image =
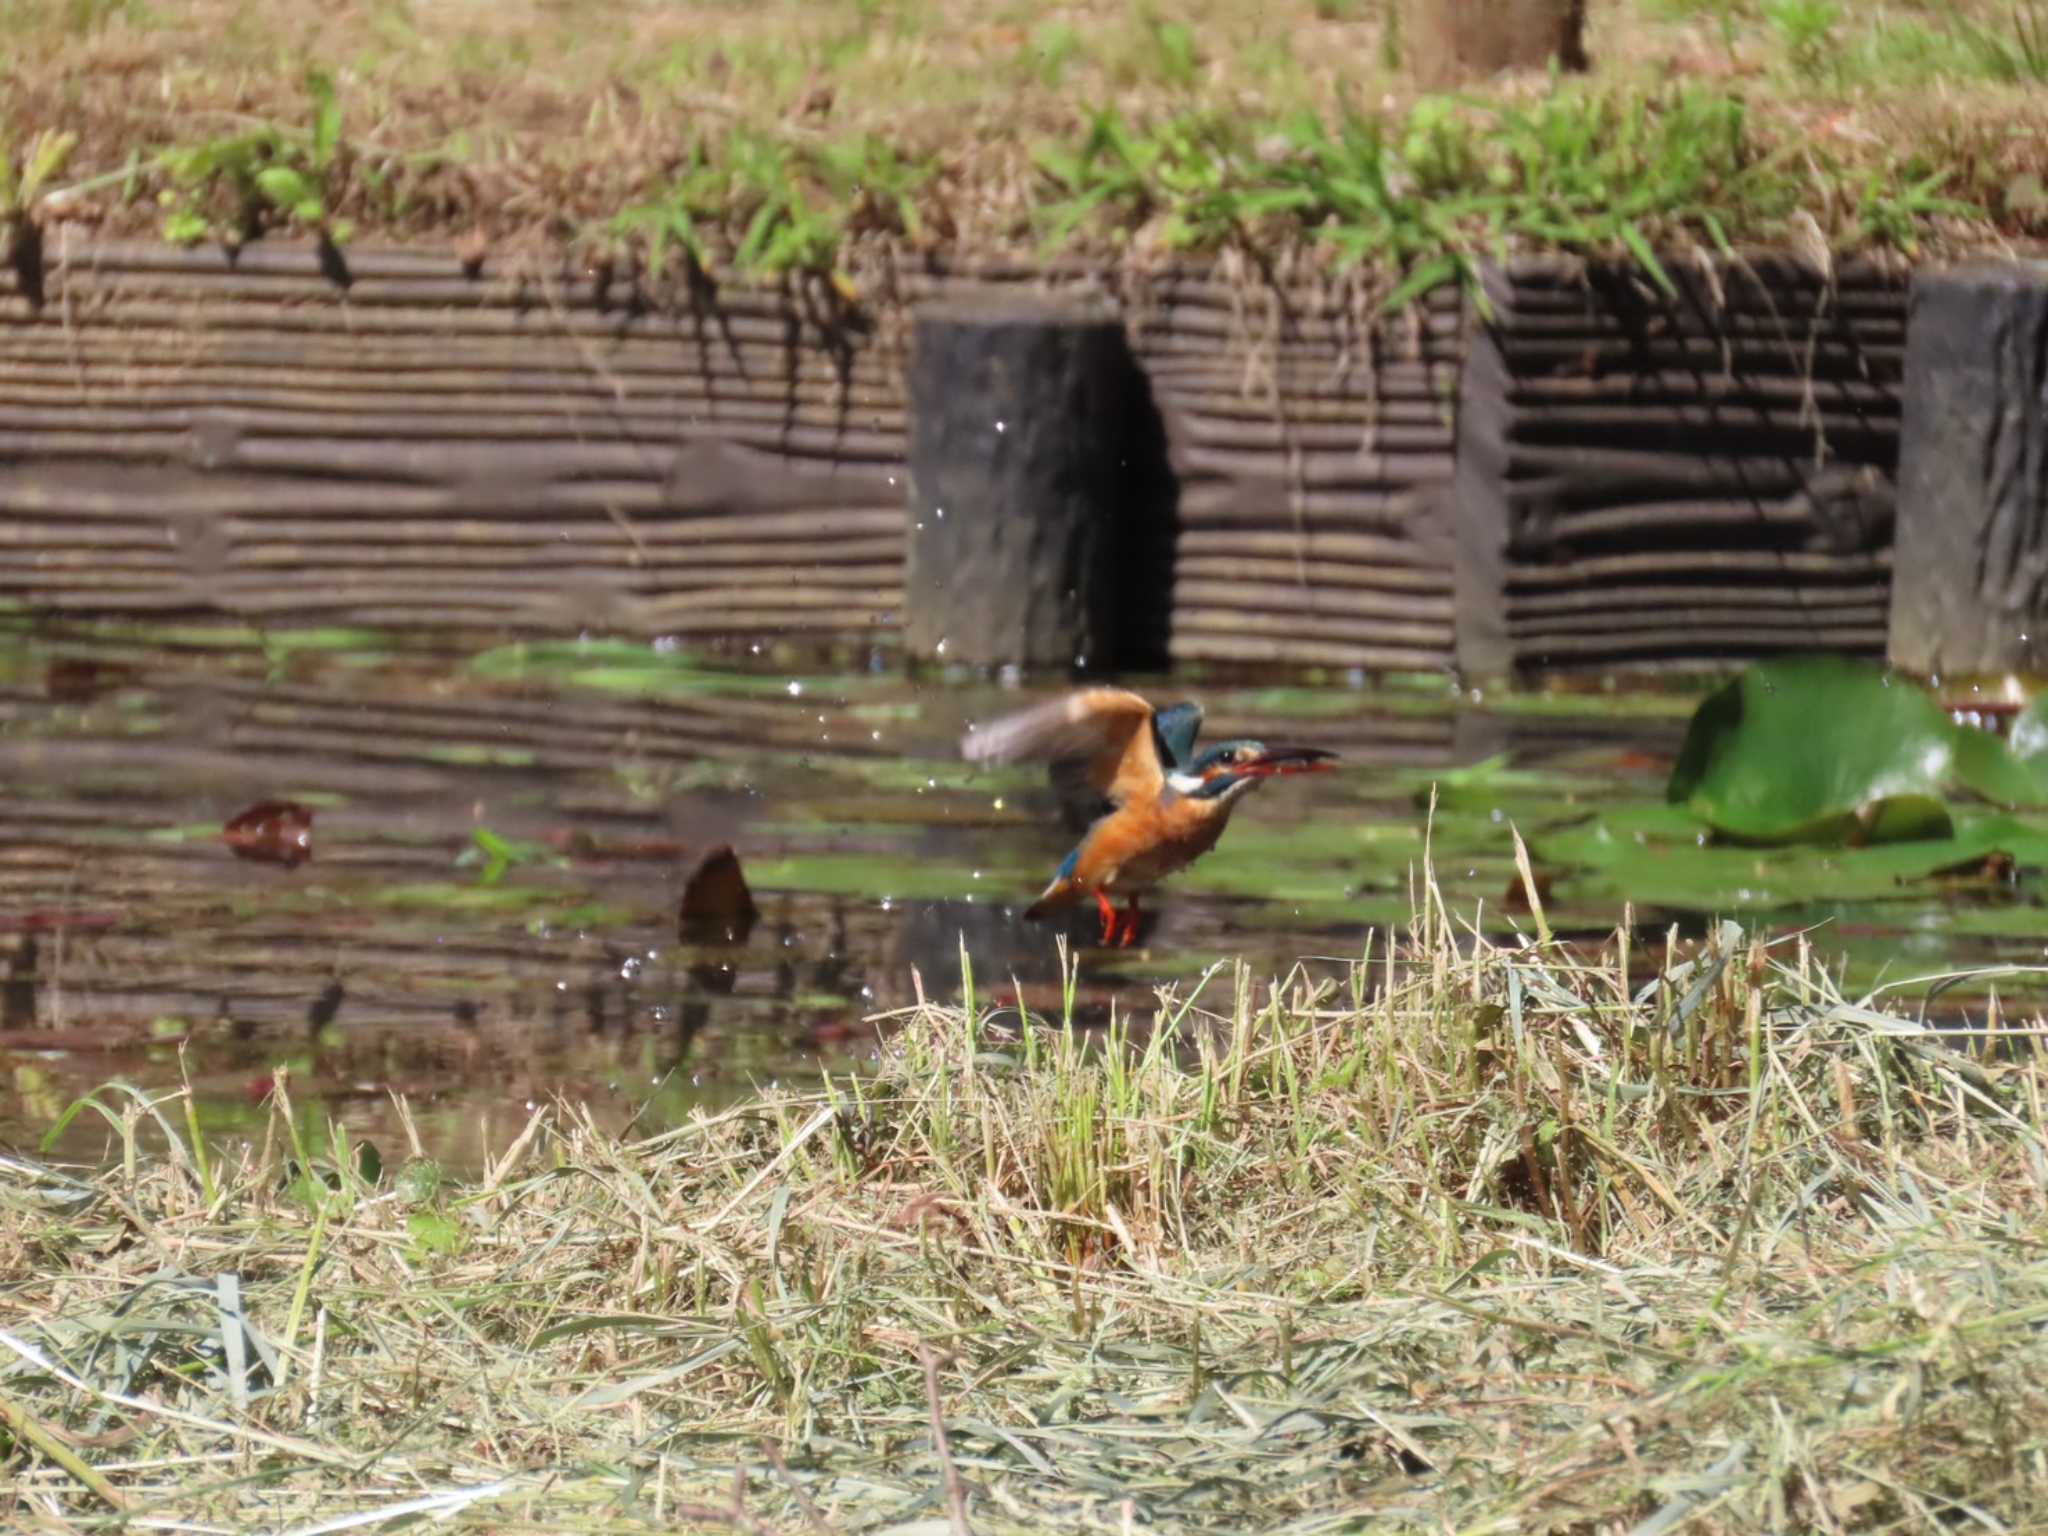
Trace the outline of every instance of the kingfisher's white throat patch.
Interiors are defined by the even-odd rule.
[[[1203,787],[1205,781],[1201,776],[1179,772],[1175,772],[1168,775],[1167,782],[1174,791],[1183,795],[1192,795]]]

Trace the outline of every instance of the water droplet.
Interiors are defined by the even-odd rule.
[[[878,742],[882,739],[880,730],[873,730],[871,733],[871,740]]]
[[[948,648],[948,640],[942,637],[937,643],[935,647],[935,655],[941,657],[945,655]]]
[[[657,636],[653,643],[653,651],[659,655],[671,655],[677,652],[680,648],[678,637],[671,635]]]
[[[1006,432],[1007,428],[1005,421],[999,419],[995,423],[995,429],[998,434],[1002,434]]]
[[[793,679],[787,683],[787,691],[790,697],[800,697],[803,691],[803,686],[800,681]]]
[[[936,507],[934,510],[934,518],[938,521],[943,521],[946,515],[944,507]]]
[[[992,802],[992,809],[999,812],[1005,809],[1005,800],[1001,797],[996,797]]]

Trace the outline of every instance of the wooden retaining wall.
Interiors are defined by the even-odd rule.
[[[1662,296],[1638,270],[1532,259],[1486,274],[1493,321],[1476,334],[1461,396],[1458,486],[1461,664],[1477,676],[1558,667],[1730,661],[1777,651],[1822,650],[1876,656],[1885,652],[1908,282],[1901,266],[1847,265],[1829,279],[1795,259],[1670,263],[1676,297]]]
[[[733,284],[670,307],[636,306],[618,285],[531,267],[467,275],[452,256],[350,250],[345,287],[306,248],[251,246],[231,266],[219,251],[50,241],[41,304],[0,280],[0,596],[50,613],[221,614],[265,623],[331,621],[709,637],[887,636],[901,623],[905,430],[901,333],[805,295]],[[1191,273],[1116,292],[1168,431],[1180,492],[1172,645],[1174,658],[1421,668],[1448,664],[1456,643],[1447,500],[1466,311],[1449,293],[1389,327],[1343,295],[1268,292]],[[1001,267],[901,276],[895,298],[908,303],[986,283],[1096,284],[1086,269]]]
[[[1083,266],[994,265],[896,274],[857,312],[824,291],[733,285],[641,303],[622,284],[528,263],[468,274],[452,256],[352,250],[340,275],[303,247],[253,246],[231,264],[219,250],[51,240],[39,304],[0,278],[0,598],[37,610],[678,636],[719,643],[790,637],[892,641],[901,623],[906,487],[905,316],[915,304],[987,286],[1090,290],[1120,308],[1164,424],[1178,492],[1170,648],[1172,659],[1505,673],[1555,667],[1714,664],[1784,649],[1884,652],[1908,275],[1900,265],[1852,264],[1826,274],[1784,256],[1667,263],[1679,292],[1666,297],[1638,269],[1536,257],[1485,274],[1485,318],[1448,290],[1389,322],[1358,286],[1259,283],[1208,270],[1111,278]]]

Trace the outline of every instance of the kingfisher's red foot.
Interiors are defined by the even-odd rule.
[[[1121,913],[1117,910],[1105,892],[1098,890],[1095,894],[1102,925],[1098,946],[1108,948],[1130,948],[1137,939],[1140,917],[1137,902],[1134,897]]]
[[[1119,926],[1116,910],[1105,892],[1098,890],[1095,895],[1102,922],[1102,932],[1098,942],[1101,947],[1111,947],[1115,945]]]
[[[1118,948],[1130,948],[1136,943],[1140,922],[1140,913],[1137,900],[1134,896],[1130,901],[1121,917],[1121,935]]]

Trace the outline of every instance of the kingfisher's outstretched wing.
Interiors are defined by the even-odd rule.
[[[1006,762],[1030,759],[1050,761],[1054,785],[1068,802],[1092,800],[1091,812],[1140,799],[1157,799],[1165,789],[1165,775],[1187,758],[1202,716],[1198,705],[1182,704],[1160,713],[1138,694],[1122,689],[1100,687],[1081,690],[979,727],[962,739],[962,754],[970,761]]]

